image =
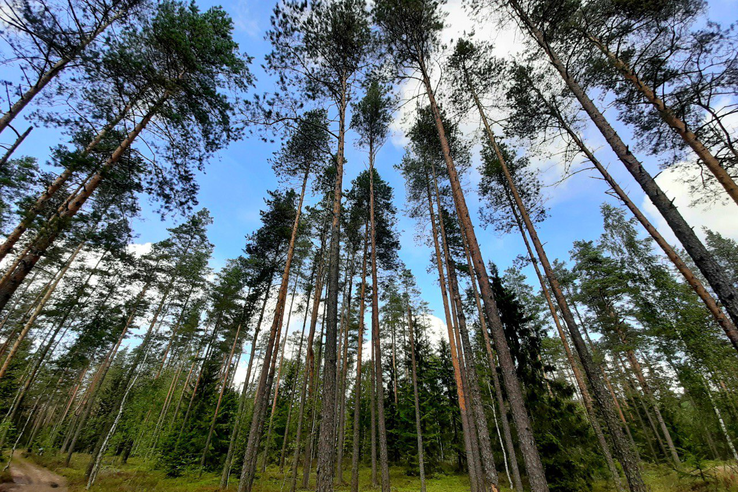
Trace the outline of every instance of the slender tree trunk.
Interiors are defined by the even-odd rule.
[[[34,128],[33,126],[29,126],[27,130],[23,134],[19,135],[15,141],[3,156],[0,160],[0,168],[6,164],[15,151],[21,144]]]
[[[345,75],[341,79],[339,115],[338,145],[336,157],[336,165],[332,223],[329,253],[328,292],[326,303],[326,319],[325,366],[320,429],[319,434],[317,469],[317,492],[332,492],[336,446],[335,445],[335,406],[337,377],[337,339],[340,254],[340,220],[342,204],[342,186],[344,170],[344,161],[346,110],[348,102],[348,81]]]
[[[343,316],[341,322],[343,326],[343,336],[342,359],[339,384],[339,391],[337,397],[338,429],[337,452],[337,461],[336,474],[340,485],[344,485],[343,470],[345,424],[346,382],[348,363],[348,345],[349,339],[348,335],[351,315],[351,302],[353,290],[354,264],[354,252],[352,247],[349,251],[349,265],[347,266],[348,288],[344,287],[345,291],[343,303]]]
[[[489,361],[490,373],[495,393],[495,397],[500,413],[504,438],[503,455],[504,453],[506,469],[508,468],[507,454],[510,458],[509,466],[512,470],[512,474],[508,469],[508,476],[514,489],[521,492],[524,490],[519,468],[510,425],[507,414],[507,407],[503,398],[502,387],[497,370],[497,365],[489,336],[487,325],[477,285],[472,276],[470,281],[474,295],[479,315],[480,325]],[[470,275],[473,275],[473,266],[468,246],[464,237],[462,235],[462,239],[465,251]]]
[[[429,215],[439,277],[439,283],[442,297],[452,363],[462,426],[462,431],[472,492],[476,492],[478,481],[477,470],[474,465],[474,454],[476,450],[471,444],[471,432],[467,409],[466,396],[463,384],[452,318],[450,310],[447,292],[447,286],[444,272],[442,251],[439,244],[435,213],[430,188],[430,179],[428,176],[427,192]]]
[[[368,237],[369,233],[367,226],[365,222],[365,232],[362,261],[361,285],[359,295],[360,301],[358,317],[358,332],[357,336],[358,342],[356,358],[356,374],[354,386],[354,399],[352,465],[351,492],[358,492],[359,488],[359,469],[360,445],[361,384],[362,361],[364,338],[364,323],[366,303],[366,289]]]
[[[69,167],[64,169],[44,191],[36,200],[30,208],[24,212],[23,217],[19,224],[15,227],[0,246],[0,261],[3,260],[42,211],[49,201],[64,185],[73,175],[76,169]],[[82,152],[80,157],[85,157],[94,150],[107,133],[120,123],[130,111],[133,103],[130,103],[105,126],[98,133]],[[84,186],[84,184],[69,196],[74,197]],[[69,198],[61,205],[66,206],[69,202]],[[31,130],[29,129],[24,135],[26,135]],[[10,271],[16,267],[14,267],[8,270]]]
[[[508,198],[519,230],[540,285],[556,327],[564,349],[566,357],[581,395],[589,419],[604,455],[607,464],[617,490],[620,492],[624,490],[617,467],[615,465],[609,445],[606,440],[597,415],[594,409],[592,397],[582,375],[578,364],[572,352],[563,329],[549,290],[541,273],[536,259],[530,245],[523,225],[519,217],[517,208],[508,193]]]
[[[300,368],[302,360],[302,350],[305,339],[305,329],[310,312],[309,308],[310,304],[310,298],[312,294],[312,289],[318,269],[318,261],[317,255],[312,268],[310,279],[310,286],[306,294],[305,311],[298,350],[296,358],[297,364],[295,371],[295,383],[292,389],[289,400],[290,402],[294,402],[294,394],[299,380]],[[280,459],[280,474],[284,469],[287,445],[291,420],[292,411],[294,405],[290,404],[284,435]],[[299,443],[296,443],[296,447],[299,448]]]
[[[199,476],[201,476],[210,444],[222,401],[222,398],[227,386],[230,367],[241,330],[241,324],[239,324],[237,329],[225,369],[214,413],[211,422],[208,434],[199,465]]]
[[[436,199],[436,205],[439,211],[439,227],[441,236],[444,256],[448,273],[449,291],[450,296],[456,308],[456,316],[458,321],[459,335],[461,342],[460,346],[466,354],[466,377],[471,403],[471,416],[474,420],[474,424],[476,428],[479,447],[480,463],[482,467],[483,475],[485,488],[490,487],[493,492],[497,492],[499,488],[499,481],[493,458],[487,420],[483,409],[476,370],[474,366],[473,353],[467,330],[465,317],[457,280],[455,263],[450,254],[443,217],[443,211],[436,173],[433,165],[433,181]]]
[[[419,471],[421,485],[420,492],[426,492],[424,457],[421,418],[419,399],[417,376],[417,365],[415,353],[414,330],[414,326],[412,320],[412,314],[408,297],[407,311],[408,321],[408,329],[411,358],[412,378],[414,399],[416,423],[416,427]]]
[[[390,485],[387,438],[384,402],[384,389],[382,381],[382,356],[380,339],[379,324],[378,279],[378,271],[376,247],[376,231],[374,185],[374,153],[373,144],[370,142],[370,164],[369,168],[370,178],[370,198],[369,202],[371,257],[372,293],[372,342],[374,346],[375,361],[374,359],[377,397],[377,409],[380,469],[381,475],[382,492],[390,492]]]
[[[521,388],[515,372],[514,363],[507,342],[494,298],[489,279],[469,213],[447,139],[440,112],[435,99],[432,85],[423,60],[420,60],[423,80],[434,117],[444,159],[446,164],[457,214],[471,253],[487,317],[491,325],[493,337],[497,350],[505,386],[519,437],[521,451],[525,461],[532,492],[548,492],[548,486],[543,467],[535,442],[529,417],[525,406]]]
[[[517,0],[507,0],[525,28],[547,55],[552,64],[622,163],[638,183],[665,220],[709,283],[730,316],[734,325],[738,323],[738,295],[735,288],[728,279],[719,265],[680,213],[676,207],[629,149],[596,106],[569,72],[565,65],[547,41],[544,34],[535,26]]]
[[[295,446],[291,468],[291,475],[290,492],[295,492],[297,484],[297,472],[302,444],[302,430],[304,422],[304,413],[307,400],[311,398],[312,392],[314,364],[314,351],[313,347],[316,327],[323,288],[324,268],[325,264],[324,257],[324,251],[326,239],[326,231],[324,228],[321,239],[321,246],[315,260],[319,264],[316,279],[315,290],[315,297],[311,314],[310,326],[306,346],[306,359],[303,377],[299,408],[295,441]],[[308,455],[306,461],[310,460]]]
[[[370,365],[370,417],[371,421],[370,425],[371,439],[370,443],[371,447],[370,451],[371,457],[371,470],[372,488],[377,488],[379,483],[377,469],[377,435],[376,412],[376,389],[375,366],[374,362],[375,358],[375,347],[370,335],[371,356]]]
[[[632,349],[626,349],[625,353],[632,370],[636,377],[642,390],[644,395],[652,407],[658,423],[666,442],[668,453],[675,467],[679,468],[681,464],[680,459],[675,447],[670,433],[661,413],[654,395],[644,376],[641,366],[636,357]],[[622,342],[627,348],[630,344],[621,327],[618,327],[618,334]]]
[[[603,41],[590,33],[586,33],[585,37],[598,49],[605,55],[609,62],[637,92],[641,94],[648,103],[656,110],[663,121],[682,138],[685,143],[691,148],[733,200],[738,204],[738,186],[726,169],[722,167],[720,160],[716,158],[698,137],[690,130],[685,122],[676,115],[645,81],[640,78],[626,62],[613,53]]]
[[[271,440],[271,434],[273,426],[273,421],[277,406],[284,356],[286,348],[287,336],[297,288],[299,282],[302,265],[302,260],[298,267],[297,275],[295,275],[295,280],[291,296],[291,299],[284,330],[284,335],[282,339],[282,345],[280,349],[280,358],[277,371],[275,388],[273,393],[269,424],[266,439],[263,462],[262,471],[265,472],[266,470]]]
[[[532,82],[529,85],[537,94],[557,120],[559,124],[589,161],[595,167],[618,197],[645,229],[675,266],[687,283],[695,292],[705,305],[732,343],[734,348],[738,351],[738,330],[731,320],[727,317],[714,299],[694,273],[638,207],[610,174],[605,167],[588,147],[563,116],[557,105],[544,96]]]

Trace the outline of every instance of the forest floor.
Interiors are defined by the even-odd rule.
[[[66,479],[48,469],[26,459],[18,453],[14,456],[9,469],[9,474],[4,474],[5,483],[0,484],[0,492],[49,492],[53,491],[60,492],[67,492]]]
[[[199,478],[196,472],[176,478],[167,477],[161,470],[156,470],[142,460],[133,458],[125,465],[108,461],[99,474],[94,490],[124,492],[217,492],[221,474],[205,473]],[[733,463],[710,463],[703,466],[702,473],[687,466],[684,472],[679,472],[664,466],[645,465],[645,479],[651,492],[738,492],[738,467]],[[85,488],[84,472],[90,455],[79,454],[74,456],[70,467],[64,467],[62,459],[52,456],[31,456],[14,461],[21,470],[32,470],[28,475],[40,480],[50,479],[49,483],[56,483],[58,488],[24,488],[11,485],[9,489],[0,485],[0,491],[45,491],[82,492]],[[427,481],[427,492],[463,492],[469,490],[467,476],[451,474],[434,476]],[[275,466],[258,476],[253,488],[254,492],[283,492],[289,489],[284,477]],[[420,489],[418,477],[409,476],[404,467],[395,467],[390,469],[393,492],[415,492]],[[362,490],[375,490],[370,487],[370,468],[361,469],[360,480]],[[615,488],[603,480],[594,486],[591,492],[613,492]],[[338,492],[349,491],[349,485],[335,487]],[[228,490],[236,490],[237,481],[233,480]],[[350,479],[350,470],[345,477]]]

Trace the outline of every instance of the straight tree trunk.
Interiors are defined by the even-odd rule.
[[[294,359],[298,362],[295,371],[296,379],[290,395],[289,401],[294,402],[294,394],[298,383],[302,358],[302,350],[305,339],[305,329],[309,314],[310,299],[312,292],[312,286],[314,282],[317,271],[318,258],[314,261],[310,279],[310,287],[306,293],[305,312],[297,355]],[[286,452],[292,413],[294,405],[290,404],[284,435],[280,459],[280,473],[283,473],[285,464]]]
[[[507,469],[507,454],[510,458],[510,467],[513,473],[508,472],[508,476],[514,489],[522,492],[524,490],[519,468],[510,425],[507,414],[507,407],[503,398],[502,387],[497,370],[497,365],[489,336],[487,325],[477,285],[472,276],[470,281],[475,298],[480,321],[480,326],[485,344],[486,351],[488,356],[491,377],[495,393],[495,397],[500,413],[504,438],[503,454],[505,455],[505,463]],[[465,251],[470,275],[473,275],[473,265],[466,241],[462,235],[462,239]]]
[[[615,465],[609,445],[604,435],[597,415],[594,409],[594,403],[585,381],[582,375],[577,361],[572,352],[563,329],[549,290],[538,266],[538,262],[531,248],[523,225],[513,202],[508,195],[511,208],[524,243],[548,306],[565,352],[566,357],[581,395],[589,419],[601,448],[616,488],[620,492],[624,490],[617,467]]]
[[[476,370],[474,366],[473,353],[470,342],[456,275],[456,267],[453,259],[450,254],[443,218],[443,211],[439,187],[435,170],[433,165],[433,180],[436,199],[436,205],[439,211],[439,225],[442,241],[444,256],[448,273],[449,291],[453,303],[456,307],[456,314],[458,323],[461,346],[466,355],[466,377],[471,403],[472,416],[477,432],[479,447],[480,463],[482,468],[485,488],[489,487],[494,492],[499,491],[499,481],[493,458],[487,420],[483,409]]]
[[[299,408],[295,441],[295,446],[291,469],[291,475],[290,492],[295,492],[297,485],[297,472],[302,443],[302,430],[304,422],[304,413],[307,400],[311,398],[313,390],[314,352],[313,346],[321,298],[323,290],[324,268],[325,264],[324,253],[326,238],[326,231],[324,227],[321,239],[321,246],[315,260],[318,264],[318,272],[316,277],[315,294],[311,316],[310,325],[306,347],[306,359],[303,377]],[[310,460],[308,454],[306,450],[306,461]],[[306,449],[310,446],[306,445]]]
[[[408,297],[407,311],[408,321],[408,329],[411,358],[412,379],[415,410],[418,456],[419,474],[421,483],[420,492],[426,492],[424,457],[421,418],[418,389],[417,374],[417,364],[415,355],[414,328],[412,320],[412,314]]]
[[[335,408],[337,377],[337,339],[340,254],[340,220],[342,205],[342,186],[344,170],[344,159],[346,120],[346,110],[348,102],[348,78],[343,74],[341,81],[340,101],[338,110],[339,114],[338,146],[337,150],[332,222],[329,252],[328,291],[326,302],[326,319],[325,366],[320,429],[319,434],[317,469],[317,492],[333,492],[333,485],[335,454]]]
[[[724,313],[715,300],[702,283],[673,248],[619,185],[571,126],[562,114],[557,105],[544,96],[531,81],[529,85],[537,94],[557,120],[561,128],[565,131],[591,164],[597,169],[613,191],[639,222],[672,262],[688,284],[695,292],[705,305],[730,340],[734,348],[738,351],[738,330],[731,320]]]
[[[488,138],[493,147],[499,162],[510,192],[530,236],[559,307],[594,393],[595,400],[604,418],[614,445],[615,453],[622,466],[628,482],[631,492],[645,491],[645,485],[642,478],[637,455],[632,445],[625,437],[619,424],[604,384],[601,370],[595,362],[587,348],[555,274],[536,232],[535,228],[529,216],[502,154],[497,144],[485,114],[475,93],[473,92]]]
[[[344,443],[345,431],[346,382],[348,366],[348,345],[349,339],[348,335],[351,315],[351,302],[353,290],[354,264],[354,252],[352,247],[349,251],[349,265],[347,266],[348,288],[345,287],[343,314],[342,322],[344,339],[343,339],[341,371],[340,370],[339,392],[337,397],[338,417],[337,428],[338,426],[337,459],[336,474],[340,485],[344,485],[343,470]]]
[[[358,317],[358,342],[356,358],[356,374],[354,386],[353,440],[352,457],[352,465],[351,492],[358,492],[359,486],[360,433],[361,389],[362,361],[364,338],[364,322],[366,303],[366,288],[368,236],[369,230],[365,223],[365,232],[362,262],[361,284],[359,293],[360,303]]]
[[[300,262],[292,291],[290,304],[285,325],[281,348],[280,349],[280,358],[277,371],[275,388],[273,393],[269,424],[267,433],[262,470],[264,472],[266,471],[269,449],[270,451],[271,434],[273,426],[273,421],[276,410],[279,392],[283,364],[288,332],[297,288],[299,282],[302,265],[302,262]]]
[[[374,359],[377,400],[377,413],[379,448],[379,457],[381,477],[382,492],[390,492],[390,485],[387,438],[384,402],[384,390],[382,380],[382,360],[379,327],[378,278],[378,272],[376,248],[376,232],[374,186],[374,166],[373,145],[370,143],[370,164],[369,168],[370,178],[370,199],[369,203],[371,256],[372,293],[372,342],[374,346],[375,361]]]
[[[223,395],[227,386],[229,372],[231,364],[240,333],[241,328],[241,324],[239,324],[235,335],[231,350],[229,355],[221,385],[216,406],[210,426],[200,462],[199,467],[199,475],[201,477],[208,450],[210,444],[222,401]]]
[[[521,388],[515,372],[514,363],[507,342],[494,298],[489,279],[469,213],[447,139],[440,112],[435,99],[431,82],[424,62],[421,58],[420,67],[425,88],[428,95],[448,173],[457,214],[470,250],[487,317],[491,325],[493,337],[497,351],[504,382],[519,437],[520,445],[528,474],[530,485],[533,492],[548,492],[548,486],[543,467],[535,442],[529,417],[525,406]]]
[[[478,481],[477,470],[474,465],[474,454],[476,450],[471,444],[471,431],[468,416],[466,397],[458,355],[456,340],[449,304],[441,250],[438,239],[438,234],[434,209],[430,188],[430,178],[428,177],[427,192],[429,215],[439,277],[439,281],[443,303],[453,369],[462,426],[462,431],[472,492],[476,492]]]

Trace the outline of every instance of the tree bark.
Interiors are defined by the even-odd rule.
[[[297,472],[302,442],[302,430],[304,422],[304,415],[306,400],[312,398],[313,389],[314,353],[313,348],[315,333],[323,289],[324,269],[325,264],[324,257],[324,253],[326,238],[326,229],[324,228],[321,239],[321,246],[315,260],[318,264],[318,272],[316,277],[315,294],[311,316],[310,325],[306,347],[306,359],[303,377],[295,440],[295,446],[291,469],[291,475],[290,492],[295,492],[297,484]],[[307,455],[306,461],[310,459]]]
[[[335,460],[335,409],[337,374],[337,339],[340,254],[340,220],[342,205],[342,187],[344,168],[344,160],[346,113],[348,101],[347,76],[342,74],[339,106],[338,110],[339,114],[338,146],[336,157],[336,178],[333,201],[333,212],[329,253],[328,292],[326,302],[326,330],[324,379],[318,450],[317,471],[317,492],[332,492]]]
[[[369,168],[370,178],[370,199],[369,204],[371,256],[372,293],[372,342],[374,346],[375,361],[374,359],[377,400],[377,410],[379,453],[379,458],[382,492],[390,492],[390,485],[387,438],[384,402],[384,389],[382,381],[382,356],[380,339],[379,324],[378,279],[378,270],[376,248],[376,232],[374,186],[374,162],[373,147],[370,151],[370,164]]]
[[[356,359],[356,374],[354,388],[353,438],[351,492],[358,492],[359,488],[359,469],[360,447],[360,426],[362,361],[364,338],[364,322],[366,303],[366,288],[368,241],[368,228],[365,223],[365,232],[362,262],[362,268],[360,292],[359,296],[360,302],[358,317],[358,343]]]
[[[507,406],[503,398],[502,387],[497,370],[497,365],[489,336],[487,325],[477,285],[473,277],[473,266],[468,246],[465,239],[462,234],[462,239],[468,266],[471,277],[470,281],[475,298],[480,322],[480,329],[482,333],[489,361],[490,373],[494,388],[497,405],[500,411],[500,417],[502,424],[504,443],[503,453],[505,457],[505,463],[507,469],[507,454],[510,458],[509,463],[512,473],[508,472],[508,476],[514,489],[522,492],[524,490],[519,468],[510,425],[507,414]]]
[[[413,335],[414,328],[412,320],[412,314],[408,297],[407,311],[408,321],[408,329],[410,349],[412,374],[411,372],[413,388],[415,410],[418,457],[419,473],[421,485],[420,492],[426,492],[424,457],[421,418],[419,399],[417,376],[417,365],[415,353],[414,333]]]
[[[452,302],[455,306],[461,344],[466,357],[465,371],[471,403],[472,416],[476,428],[479,447],[480,462],[484,476],[485,488],[489,487],[493,492],[497,492],[499,488],[499,481],[492,454],[488,423],[483,409],[476,370],[474,366],[473,352],[469,338],[468,332],[457,280],[455,263],[450,254],[447,235],[445,229],[441,199],[435,168],[432,164],[433,176],[433,181],[436,199],[436,205],[439,211],[439,227],[442,240],[443,252],[448,273],[449,291]]]
[[[468,416],[466,395],[462,378],[452,318],[449,306],[446,281],[444,271],[441,249],[439,245],[436,218],[430,188],[430,179],[428,179],[427,192],[429,215],[436,257],[436,261],[443,304],[452,363],[462,426],[462,431],[472,492],[477,492],[478,477],[477,470],[474,464],[474,454],[476,450],[471,444],[471,431]]]

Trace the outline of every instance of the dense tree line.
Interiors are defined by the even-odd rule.
[[[493,46],[473,33],[442,46],[445,17],[441,0],[386,0],[280,1],[274,8],[264,69],[275,82],[275,92],[256,94],[250,59],[233,40],[233,22],[224,9],[175,0],[72,0],[68,2],[5,2],[0,10],[0,31],[16,81],[7,82],[8,109],[0,121],[5,150],[0,165],[0,261],[0,448],[54,451],[69,465],[76,452],[89,456],[84,477],[92,488],[105,462],[139,457],[172,476],[216,472],[223,490],[237,477],[239,491],[250,491],[268,469],[278,470],[285,487],[331,491],[337,483],[359,491],[361,467],[370,467],[370,485],[391,492],[391,466],[418,476],[422,492],[429,478],[444,473],[467,474],[471,492],[512,490],[590,490],[596,480],[608,481],[615,491],[645,492],[644,463],[664,464],[677,470],[712,459],[737,462],[738,410],[738,243],[713,231],[695,231],[640,159],[648,153],[687,179],[695,202],[738,202],[734,118],[736,69],[735,31],[705,20],[704,2],[502,0],[470,3],[467,13],[491,28],[515,29],[522,47],[514,57],[496,58]],[[245,235],[242,254],[213,272],[208,210],[197,206],[197,174],[226,145],[249,137],[279,141],[270,163],[280,185],[265,198],[258,229]],[[545,155],[568,169],[586,162],[604,180],[618,204],[602,204],[603,235],[598,239],[575,241],[567,259],[550,258],[538,226],[550,217],[535,160]],[[436,283],[421,286],[400,258],[399,213],[415,219],[418,250],[426,251]],[[146,197],[162,216],[181,213],[165,239],[144,250],[134,247],[132,226]],[[520,237],[524,246],[512,267],[500,272],[478,238],[477,225]],[[64,135],[41,165],[29,152],[19,116]],[[400,162],[385,162],[380,155],[399,107],[406,113],[407,146]],[[620,184],[584,135],[594,128],[635,181]],[[624,189],[639,186],[680,243],[670,244]],[[347,146],[355,142],[367,167],[345,182]],[[407,205],[399,211],[388,175],[395,171],[404,178]],[[435,317],[421,292],[440,290],[442,317]],[[482,201],[480,218],[473,217],[467,204],[471,196]],[[598,105],[604,99],[616,109],[616,126]],[[419,97],[404,102],[397,94],[410,85]],[[479,175],[477,190],[465,184],[470,173]],[[565,152],[547,155],[554,140]]]

